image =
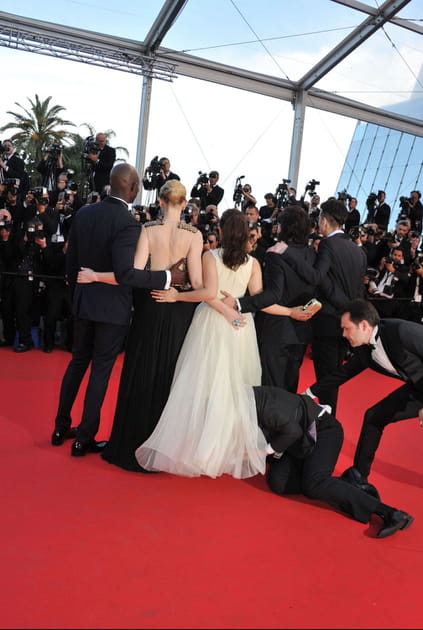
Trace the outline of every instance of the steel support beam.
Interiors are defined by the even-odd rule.
[[[297,185],[300,163],[305,115],[305,103],[304,92],[298,91],[296,97],[294,107],[294,120],[292,134],[290,157],[288,177],[291,181],[291,185],[297,189]]]
[[[308,90],[352,52],[378,30],[400,10],[410,2],[410,0],[386,0],[379,8],[376,15],[371,15],[353,31],[329,53],[322,59],[296,83],[299,90]]]
[[[366,14],[375,16],[378,12],[378,9],[358,1],[359,0],[332,0],[332,1],[347,7],[357,10]],[[395,25],[409,30],[421,35],[423,34],[423,27],[418,25],[411,21],[403,18],[396,17],[392,17],[389,21],[390,23]]]
[[[146,51],[153,52],[161,43],[166,34],[169,30],[186,4],[187,0],[167,0],[164,4],[146,37],[143,43]]]

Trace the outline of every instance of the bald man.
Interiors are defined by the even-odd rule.
[[[141,227],[129,211],[128,205],[136,198],[139,188],[139,177],[134,167],[125,163],[120,163],[112,168],[110,179],[111,185],[110,195],[101,202],[84,206],[75,215],[69,238],[67,257],[67,278],[73,295],[74,341],[71,360],[63,377],[55,426],[51,441],[54,446],[62,445],[64,440],[74,438],[71,451],[72,456],[81,456],[89,452],[100,452],[107,442],[98,443],[94,439],[99,427],[101,408],[115,360],[122,349],[130,318],[132,303],[132,287],[145,288],[168,288],[171,282],[180,283],[184,281],[179,269],[153,272],[134,269],[134,255]],[[113,270],[118,284],[113,285],[103,283],[77,284],[77,273],[82,266],[102,271]],[[85,395],[82,417],[78,427],[71,428],[71,410],[83,378],[91,363],[91,370]]]

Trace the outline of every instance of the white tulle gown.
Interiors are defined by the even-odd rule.
[[[253,317],[248,313],[245,327],[236,329],[218,312],[205,303],[201,303],[197,308],[179,355],[168,400],[154,432],[135,452],[136,459],[142,467],[151,470],[158,470],[186,476],[206,475],[214,478],[226,473],[238,478],[250,477],[258,473],[264,474],[266,461],[265,438],[258,426],[254,396],[251,386],[261,384],[261,369]],[[236,298],[245,294],[252,269],[253,260],[250,256],[248,261],[234,272],[223,265],[221,257],[221,249],[212,251],[216,261],[220,290],[225,290]]]

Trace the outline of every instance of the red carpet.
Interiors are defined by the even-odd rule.
[[[58,349],[48,356],[38,350],[19,355],[8,349],[0,349],[0,370],[2,386],[0,462],[1,466],[2,545],[1,564],[1,628],[422,628],[421,576],[423,552],[422,449],[423,432],[415,419],[387,427],[370,479],[378,488],[385,502],[408,511],[416,518],[410,529],[383,540],[373,538],[381,522],[363,525],[329,508],[299,497],[283,498],[270,494],[262,476],[244,482],[226,477],[214,480],[208,478],[186,479],[163,474],[145,475],[122,471],[92,454],[80,459],[69,457],[70,441],[59,447],[49,446],[61,377],[70,355]],[[336,470],[337,474],[350,465],[365,408],[396,386],[396,382],[369,371],[342,387],[338,415],[345,428],[345,441]],[[119,357],[103,409],[103,417],[98,439],[108,439],[122,362]],[[305,360],[299,387],[303,388],[314,380],[310,359]],[[78,420],[82,402],[79,398],[73,415]]]

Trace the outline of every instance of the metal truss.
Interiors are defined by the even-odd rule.
[[[78,31],[78,36],[65,32],[63,26],[48,23],[10,15],[0,12],[0,46],[80,62],[148,77],[168,81],[172,81],[177,77],[175,64],[162,60],[158,60],[154,53],[144,54],[139,43],[89,32]],[[15,17],[15,22],[9,19]]]

